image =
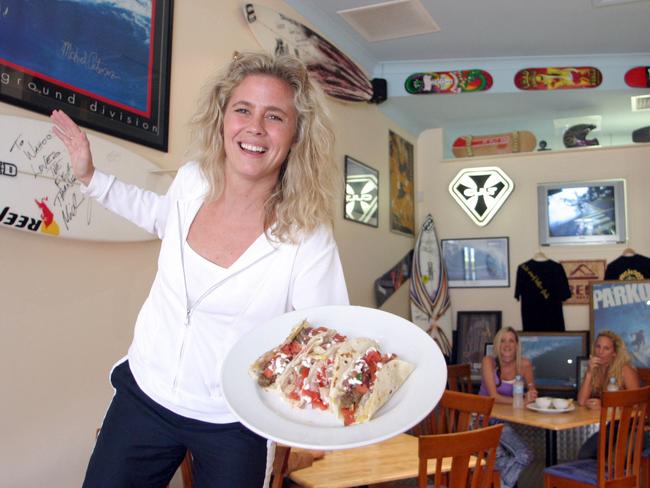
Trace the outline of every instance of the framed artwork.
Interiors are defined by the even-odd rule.
[[[14,2],[4,11],[0,33],[0,100],[48,115],[54,109],[62,109],[81,125],[160,150],[167,151],[168,137],[169,84],[173,0],[146,0],[142,2],[71,2],[54,0],[47,2]]]
[[[491,238],[441,239],[442,252],[447,274],[449,288],[505,287],[510,287],[509,270],[509,237],[495,237]]]
[[[581,356],[577,358],[576,367],[576,374],[577,380],[576,391],[579,391],[582,385],[582,381],[587,371],[589,359],[589,356]]]
[[[389,156],[390,178],[390,229],[394,232],[411,236],[415,236],[414,199],[414,146],[394,132],[389,131]]]
[[[539,388],[544,389],[571,390],[576,388],[578,380],[576,366],[578,357],[585,357],[588,353],[588,347],[589,331],[551,332],[530,332],[520,331],[519,333],[522,355],[531,361],[534,369],[535,383]]]
[[[469,363],[471,366],[473,374],[480,373],[481,362],[484,356],[485,344],[492,342],[496,333],[501,326],[502,311],[458,311],[457,316],[456,328],[457,330],[457,346],[456,362],[460,364]]]
[[[378,204],[379,172],[375,169],[360,162],[352,157],[345,155],[345,194],[344,217],[345,219],[360,223],[374,227],[378,227]]]
[[[595,281],[603,280],[605,274],[606,264],[606,260],[561,260],[560,263],[563,267],[566,274],[571,292],[571,297],[563,303],[566,304],[589,304],[590,294],[590,284]]]
[[[603,330],[609,330],[619,335],[625,344],[633,363],[637,367],[646,368],[650,367],[650,340],[648,326],[650,322],[650,308],[647,304],[650,300],[650,280],[628,280],[624,281],[597,281],[592,283],[591,291],[590,312],[591,333],[594,338]]]

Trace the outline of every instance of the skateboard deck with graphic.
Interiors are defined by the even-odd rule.
[[[513,132],[489,135],[470,135],[458,137],[452,144],[452,151],[455,156],[461,158],[488,155],[527,152],[535,150],[537,140],[534,134],[528,131],[513,131]]]
[[[650,142],[650,126],[646,126],[633,131],[632,136],[633,142],[638,143],[646,143]]]
[[[548,67],[544,68],[528,68],[518,71],[515,76],[514,81],[515,86],[522,90],[549,90],[593,88],[598,87],[602,81],[602,74],[597,68],[591,67]]]
[[[493,83],[492,76],[486,71],[475,69],[469,70],[446,71],[436,72],[422,72],[413,74],[408,77],[405,82],[405,89],[408,93],[413,94],[461,93],[466,92],[486,91],[490,89]]]
[[[624,77],[626,84],[631,87],[640,88],[650,88],[650,66],[640,66],[631,69],[627,71]]]

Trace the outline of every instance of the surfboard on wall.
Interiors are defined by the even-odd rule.
[[[244,7],[245,18],[254,36],[263,49],[275,54],[289,53],[299,57],[307,66],[310,73],[318,82],[328,95],[347,101],[373,101],[373,85],[358,65],[332,44],[308,27],[270,8],[257,4],[247,3]]]
[[[0,115],[0,228],[9,229],[64,238],[99,241],[144,241],[158,238],[105,209],[99,204],[82,193],[80,185],[73,176],[67,152],[62,142],[53,134],[51,122],[16,116]],[[172,176],[160,172],[158,167],[146,159],[114,143],[89,133],[88,135],[96,167],[125,181],[158,193],[164,193],[172,180]]]
[[[452,334],[451,318],[449,313],[450,303],[446,272],[432,216],[430,214],[425,218],[416,241],[413,259],[413,267],[409,287],[411,310],[411,321],[431,335],[439,346],[444,355],[451,358],[452,346],[451,340]]]

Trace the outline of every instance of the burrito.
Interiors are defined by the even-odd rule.
[[[328,330],[324,327],[313,328],[305,319],[292,330],[283,343],[260,356],[251,366],[249,370],[251,375],[261,387],[268,389],[274,387],[279,377],[286,372],[289,364],[296,359],[310,343]]]
[[[343,421],[345,426],[368,421],[386,403],[391,396],[404,382],[413,370],[414,366],[407,362],[399,359],[393,354],[382,354],[377,343],[371,339],[363,338],[349,340],[338,349],[335,362],[330,397],[333,410]]]

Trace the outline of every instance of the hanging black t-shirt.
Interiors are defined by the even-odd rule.
[[[630,256],[621,256],[608,264],[606,268],[605,275],[605,280],[637,280],[650,279],[650,258],[637,254]]]
[[[562,302],[570,297],[571,293],[565,271],[561,265],[553,260],[537,261],[532,259],[519,265],[517,271],[515,294],[515,298],[521,301],[522,324],[524,331],[565,331],[565,326],[562,307]]]

